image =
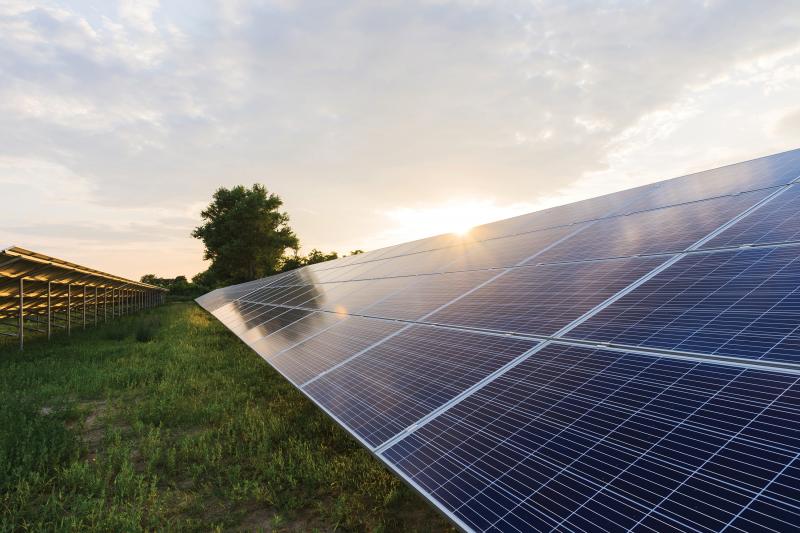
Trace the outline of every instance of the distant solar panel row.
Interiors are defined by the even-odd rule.
[[[463,529],[481,531],[617,530],[656,531],[787,530],[800,524],[800,238],[800,184],[791,185],[800,175],[800,149],[478,227],[466,238],[443,235],[321,264],[213,292],[198,301]]]

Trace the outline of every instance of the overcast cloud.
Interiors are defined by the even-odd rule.
[[[511,1],[221,1],[217,3],[146,0],[48,2],[0,0],[0,193],[5,201],[0,217],[0,244],[17,244],[130,276],[192,274],[202,269],[200,245],[188,235],[216,187],[260,181],[282,196],[304,246],[343,251],[381,246],[435,231],[436,214],[464,205],[495,218],[800,146],[800,9],[796,1],[613,2]]]

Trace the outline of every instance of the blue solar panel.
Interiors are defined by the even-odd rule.
[[[379,302],[414,282],[414,278],[406,277],[369,280],[362,280],[338,283],[285,287],[271,287],[260,293],[249,297],[256,301],[271,305],[281,305],[340,312],[349,312],[354,313]]]
[[[287,311],[286,309],[267,305],[253,304],[238,304],[236,311],[239,315],[231,314],[225,318],[225,323],[230,329],[236,333],[240,333],[245,332]]]
[[[686,249],[766,197],[770,193],[764,190],[658,209],[605,219],[592,224],[582,231],[539,256],[536,260],[540,262],[571,261],[607,257],[622,257],[634,255],[681,251]]]
[[[773,199],[762,208],[754,211],[703,246],[709,248],[736,246],[744,244],[763,244],[800,241],[800,185],[794,185]]]
[[[601,197],[570,204],[563,205],[476,227],[470,230],[470,235],[475,239],[484,240],[510,236],[528,232],[560,227],[597,219],[610,215],[627,205],[627,201],[622,201],[616,198]]]
[[[465,236],[439,235],[218,290],[197,299],[202,305],[462,528],[479,531],[793,531],[800,522],[800,258],[800,184],[788,185],[800,175],[800,149],[477,227]]]
[[[479,289],[426,318],[425,322],[470,327],[497,331],[544,335],[551,335],[664,262],[664,257],[619,259],[595,262],[569,263],[515,268]]]
[[[303,386],[303,390],[324,407],[368,444],[378,446],[535,345],[533,341],[418,326],[412,326]]]
[[[345,316],[330,313],[320,312],[309,313],[304,311],[289,310],[288,313],[297,313],[284,315],[284,323],[288,317],[299,316],[298,320],[290,322],[282,328],[266,332],[258,328],[241,336],[243,340],[251,342],[251,347],[260,355],[268,360],[275,355],[345,320]]]
[[[581,224],[536,231],[513,236],[469,243],[458,248],[456,258],[446,265],[446,269],[450,271],[494,268],[515,266],[521,263],[527,263],[529,258],[536,256],[583,228]]]
[[[344,313],[358,313],[366,308],[379,302],[414,282],[414,278],[403,277],[401,278],[391,278],[363,281],[346,282],[341,285],[347,286],[352,284],[355,288],[351,291],[347,292],[336,298],[326,298],[321,302],[307,302],[303,305],[321,309]]]
[[[384,320],[345,316],[343,322],[309,337],[302,342],[270,358],[270,362],[289,379],[299,386],[376,343],[406,327],[406,324]]]
[[[794,466],[800,453],[800,394],[798,376],[704,363],[554,344],[546,347],[382,453],[387,460],[469,529],[481,531],[625,531],[719,531],[732,522],[749,531],[764,521],[761,512],[788,531],[800,522],[800,506],[781,495],[777,482],[796,487],[797,479],[787,478],[785,469]],[[753,511],[739,515],[744,506]]]
[[[448,248],[416,253],[387,259],[381,259],[356,265],[340,271],[330,277],[330,281],[346,281],[360,279],[370,279],[400,276],[406,276],[441,271],[442,267],[453,260],[452,251]]]
[[[236,333],[246,342],[252,343],[258,340],[266,337],[308,316],[310,312],[306,310],[279,308],[274,308],[262,315],[258,319],[253,321],[260,323],[245,330],[232,330]]]
[[[420,276],[410,284],[394,294],[373,305],[364,308],[361,313],[371,316],[408,320],[418,320],[446,304],[481,285],[498,275],[498,271],[472,271]]]
[[[800,177],[800,149],[788,152],[701,172],[661,182],[639,189],[640,195],[638,199],[627,206],[627,210],[644,210],[742,192],[785,185]]]
[[[569,332],[570,337],[623,344],[747,358],[800,363],[800,246],[787,246],[776,248],[756,248],[710,253],[692,253]]]

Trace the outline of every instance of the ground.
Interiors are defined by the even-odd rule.
[[[115,531],[161,530],[190,531],[440,531],[452,529],[432,508],[220,324],[192,302],[171,304],[69,336],[60,333],[50,342],[32,338],[21,354],[13,343],[0,344],[0,531],[35,531],[48,530]]]

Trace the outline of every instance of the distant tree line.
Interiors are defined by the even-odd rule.
[[[153,274],[148,274],[141,277],[141,282],[168,289],[170,296],[189,298],[195,298],[207,292],[207,288],[191,282],[183,275],[172,278],[167,278],[159,277]]]
[[[193,297],[218,287],[245,282],[309,265],[340,258],[336,251],[329,252],[313,249],[305,256],[299,255],[300,241],[289,225],[289,215],[281,210],[283,202],[279,196],[268,192],[265,186],[257,183],[250,188],[241,185],[231,188],[219,188],[214,194],[211,202],[201,213],[203,223],[192,231],[192,236],[204,242],[204,259],[210,261],[209,268],[193,277],[190,283],[184,275],[173,278],[160,278],[150,274],[142,277],[142,281],[167,288],[173,296]],[[363,250],[353,250],[350,255],[363,253]]]

